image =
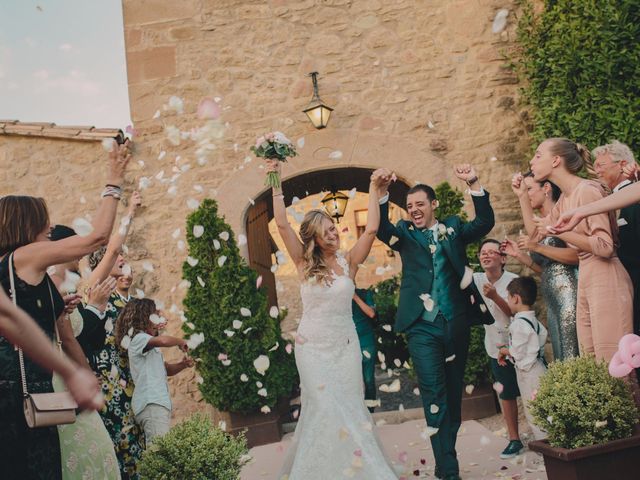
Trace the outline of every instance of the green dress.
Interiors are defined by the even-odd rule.
[[[374,329],[372,319],[365,315],[356,302],[352,300],[352,313],[362,353],[362,367],[365,390],[365,400],[376,401],[377,393],[375,378],[375,364],[377,352],[376,349]],[[374,304],[373,292],[369,289],[356,289],[355,293],[368,305],[374,308]],[[373,411],[373,407],[368,407],[370,411]]]
[[[121,476],[113,443],[98,412],[90,412],[86,411],[77,415],[75,423],[71,424],[58,426],[58,433],[60,444],[63,480],[120,480]],[[74,335],[78,337],[82,330],[84,320],[77,309],[69,316]],[[53,389],[58,392],[66,390],[64,383],[58,375],[53,375]]]
[[[95,352],[90,359],[91,366],[97,374],[102,387],[102,392],[105,397],[106,405],[100,412],[104,424],[114,444],[121,475],[123,480],[136,480],[140,477],[137,472],[137,463],[140,459],[145,447],[143,432],[135,420],[131,404],[134,386],[131,376],[127,354],[116,345],[115,338],[115,326],[119,313],[126,303],[125,299],[115,292],[111,295],[106,309],[107,319],[105,323],[106,336],[103,348]]]

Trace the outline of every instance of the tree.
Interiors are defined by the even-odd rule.
[[[244,413],[270,409],[280,398],[289,394],[298,382],[292,347],[281,336],[280,322],[286,314],[273,307],[269,309],[265,292],[256,287],[257,273],[249,267],[239,252],[234,234],[224,219],[218,216],[217,203],[208,198],[187,219],[187,239],[189,247],[189,256],[183,265],[183,278],[190,284],[184,302],[186,320],[183,324],[183,329],[191,344],[196,345],[193,354],[197,359],[196,369],[202,378],[200,390],[205,400],[220,410]]]

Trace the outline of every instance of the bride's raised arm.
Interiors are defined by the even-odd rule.
[[[379,182],[388,182],[388,172],[384,169],[379,169],[372,173],[369,189],[369,197],[367,221],[365,230],[347,256],[349,263],[350,270],[354,276],[357,271],[359,266],[368,256],[377,233],[380,223]]]
[[[303,245],[299,238],[289,223],[287,217],[282,188],[273,187],[272,191],[273,199],[273,206],[274,216],[279,233],[285,245],[286,249],[296,266],[300,265],[303,261]],[[281,162],[274,160],[267,160],[267,173],[275,171],[280,175],[280,166]]]

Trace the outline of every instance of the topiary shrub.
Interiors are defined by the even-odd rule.
[[[398,275],[374,285],[374,301],[376,306],[377,320],[374,324],[374,333],[376,340],[376,347],[379,352],[384,355],[386,367],[393,368],[398,366],[395,361],[397,360],[402,364],[409,359],[409,354],[405,336],[404,334],[399,334],[390,329],[394,324],[397,310],[399,294],[399,289],[400,281]]]
[[[552,362],[547,372],[542,378],[534,400],[530,404],[535,423],[548,433],[548,439],[551,446],[571,449],[598,444],[631,436],[635,425],[638,421],[638,411],[634,403],[631,391],[622,379],[611,377],[605,361],[597,361],[591,356]]]
[[[243,434],[232,436],[213,426],[211,421],[208,417],[196,414],[185,421],[175,426],[165,435],[154,440],[153,444],[145,451],[139,465],[140,479],[145,480],[175,480],[180,479],[203,480],[237,480],[243,465],[249,460],[247,444]]]
[[[207,199],[187,219],[187,239],[189,247],[189,257],[183,265],[183,278],[190,284],[184,301],[186,321],[182,324],[185,335],[193,343],[201,342],[192,353],[198,360],[196,367],[202,379],[199,388],[205,400],[220,410],[243,413],[261,410],[266,413],[276,404],[279,398],[288,395],[298,382],[292,347],[281,336],[280,322],[286,313],[278,311],[277,307],[268,307],[266,294],[256,286],[258,274],[247,265],[239,252],[233,232],[224,219],[218,216],[215,200]],[[262,365],[253,363],[259,358]],[[268,358],[268,369],[264,369]]]
[[[564,136],[576,140],[591,148],[617,138],[636,151],[640,148],[640,5],[636,0],[546,0],[542,11],[536,15],[533,0],[521,0],[522,10],[517,33],[519,50],[514,66],[524,84],[523,97],[533,108],[533,140],[538,142],[548,137]]]

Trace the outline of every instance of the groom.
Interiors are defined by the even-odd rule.
[[[471,280],[467,265],[466,246],[488,234],[494,225],[494,216],[488,194],[480,185],[474,168],[466,163],[455,167],[455,175],[469,186],[477,218],[465,224],[457,215],[439,221],[433,216],[438,204],[433,188],[420,184],[413,187],[407,192],[406,207],[411,221],[401,220],[394,226],[388,219],[388,186],[392,178],[388,174],[380,187],[381,217],[378,238],[402,256],[402,278],[395,330],[406,334],[410,353],[417,376],[427,424],[436,463],[435,476],[447,480],[456,480],[460,478],[455,446],[457,433],[461,423],[461,404],[464,373],[469,344],[470,324],[490,324],[494,322],[479,292]]]

